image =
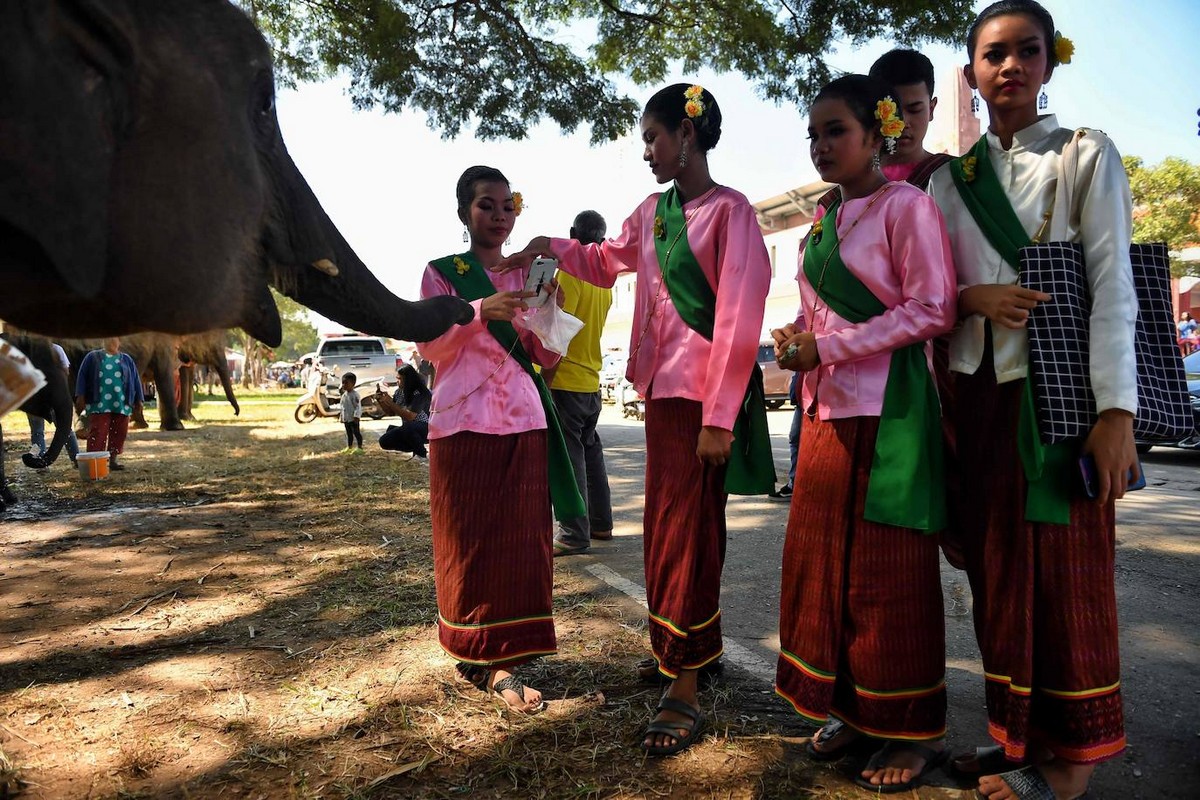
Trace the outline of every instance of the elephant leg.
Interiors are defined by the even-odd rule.
[[[145,419],[143,408],[134,408],[131,413],[130,427],[134,429],[147,429],[149,426]]]
[[[196,421],[192,412],[194,367],[186,365],[179,365],[178,370],[180,389],[180,394],[177,405],[178,416],[181,420]]]
[[[175,388],[175,379],[176,373],[172,365],[161,363],[166,359],[160,359],[155,362],[154,368],[158,390],[158,408],[160,419],[160,429],[174,431],[183,430],[184,427],[178,416],[177,399]],[[157,376],[162,376],[160,381]]]

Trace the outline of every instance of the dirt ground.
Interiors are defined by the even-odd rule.
[[[292,421],[288,395],[245,397],[240,419],[215,400],[196,406],[201,421],[183,432],[146,431],[131,432],[123,471],[100,483],[83,483],[65,458],[47,472],[32,472],[18,463],[28,437],[22,414],[6,417],[7,464],[21,502],[0,520],[0,792],[32,798],[394,798],[854,797],[836,773],[803,758],[803,728],[762,685],[731,672],[706,698],[710,733],[682,758],[647,762],[636,747],[658,692],[633,681],[630,668],[648,646],[643,613],[626,598],[565,565],[556,570],[555,607],[560,653],[524,671],[550,701],[548,712],[532,717],[516,716],[453,676],[452,661],[436,646],[426,466],[373,445],[385,423],[369,423],[366,453],[343,456],[340,424],[326,419],[304,427]]]

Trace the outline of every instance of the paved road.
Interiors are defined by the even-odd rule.
[[[1117,582],[1122,632],[1123,684],[1130,746],[1124,757],[1100,768],[1092,795],[1101,798],[1192,798],[1200,796],[1195,787],[1200,775],[1200,572],[1200,453],[1157,448],[1143,458],[1149,486],[1119,503]],[[722,601],[727,652],[765,687],[773,675],[776,651],[781,556],[788,504],[763,498],[731,497],[728,507],[729,542]],[[600,424],[614,497],[615,540],[592,547],[592,554],[570,558],[570,566],[591,572],[634,594],[643,584],[641,520],[643,505],[644,432],[641,423],[623,419],[614,407],[606,405]],[[970,595],[964,575],[943,563],[942,575],[946,609],[950,744],[956,751],[986,742],[981,666],[970,620]],[[788,462],[787,437],[791,408],[768,413],[778,472],[785,475]]]

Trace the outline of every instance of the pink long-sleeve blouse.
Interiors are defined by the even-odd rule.
[[[547,428],[546,417],[535,385],[523,368],[499,343],[481,318],[482,299],[471,302],[475,312],[473,320],[464,326],[456,325],[434,340],[417,344],[418,352],[435,365],[436,373],[429,424],[429,439],[437,439],[465,431],[502,435]],[[514,322],[522,345],[535,363],[548,367],[558,362],[559,356],[543,347],[536,336],[523,327],[524,321],[519,316]],[[456,293],[446,278],[430,264],[424,274],[421,287],[421,298]],[[522,291],[525,285],[520,270],[501,274],[489,273],[497,291]]]
[[[563,270],[597,286],[612,286],[619,273],[637,271],[637,282],[627,377],[646,396],[682,398],[702,402],[702,425],[731,430],[745,394],[761,336],[765,302],[771,277],[770,262],[753,208],[742,193],[721,186],[708,199],[702,195],[684,204],[687,221],[687,240],[716,296],[713,343],[687,326],[677,312],[662,279],[653,232],[659,193],[646,198],[624,223],[619,237],[597,244],[583,245],[571,239],[551,239],[551,249]]]
[[[880,415],[893,351],[916,342],[925,342],[952,329],[956,319],[955,273],[947,235],[939,208],[925,193],[907,183],[893,182],[884,195],[867,211],[871,197],[850,200],[839,205],[836,222],[840,256],[849,269],[888,309],[882,314],[860,324],[849,323],[817,299],[815,289],[804,274],[802,250],[798,277],[801,301],[800,317],[807,318],[816,337],[821,366],[803,375],[803,408],[810,409],[815,398],[820,419]],[[819,207],[816,218],[821,219],[826,211]],[[932,353],[926,345],[927,361]]]

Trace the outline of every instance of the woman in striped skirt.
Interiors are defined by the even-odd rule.
[[[458,661],[458,673],[482,689],[498,694],[515,710],[532,713],[544,707],[540,692],[524,686],[510,671],[517,665],[557,651],[552,614],[552,503],[557,514],[582,515],[582,503],[571,470],[557,468],[566,454],[549,395],[532,365],[552,366],[559,359],[524,328],[525,298],[520,272],[491,275],[520,210],[520,195],[514,195],[505,176],[491,167],[471,167],[457,184],[458,213],[472,240],[469,251],[431,261],[422,280],[421,297],[454,294],[472,303],[475,319],[417,347],[423,356],[435,364],[438,376],[429,423],[430,488],[439,637],[443,649]]]

